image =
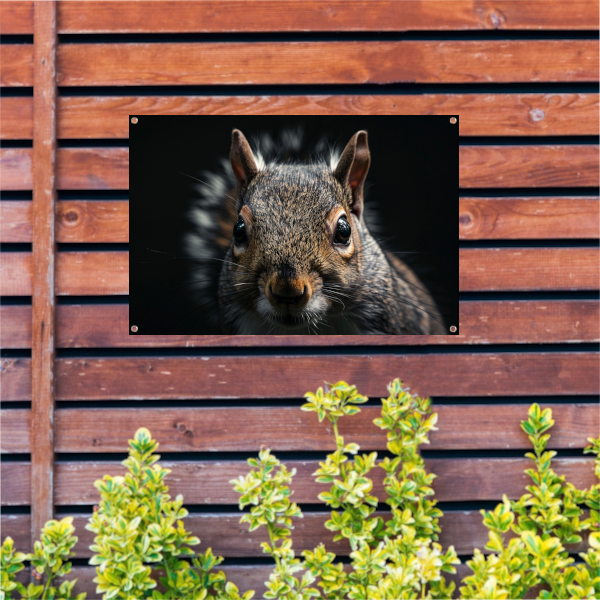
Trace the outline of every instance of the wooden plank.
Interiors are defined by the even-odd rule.
[[[0,372],[2,376],[2,386],[0,386],[0,400],[4,402],[9,401],[31,400],[31,358],[0,358]]]
[[[599,369],[597,354],[585,352],[519,353],[518,352],[464,354],[353,355],[340,358],[334,355],[302,356],[169,357],[86,359],[65,358],[57,361],[56,398],[62,400],[141,399],[223,399],[302,398],[307,391],[316,389],[326,381],[333,382],[342,380],[354,383],[363,394],[376,397],[387,396],[386,385],[401,374],[404,381],[417,393],[433,396],[461,396],[598,394],[599,388]]]
[[[0,148],[0,171],[2,175],[0,183],[0,189],[8,191],[32,190],[32,149],[28,148]]]
[[[57,206],[57,242],[129,242],[129,201],[60,201]]]
[[[378,115],[437,115],[460,114],[459,126],[461,135],[471,136],[490,135],[598,135],[600,131],[597,117],[599,94],[425,94],[421,95],[259,96],[105,96],[61,97],[58,103],[58,130],[60,138],[129,138],[129,115],[211,115],[230,114],[251,115],[274,114],[297,115],[317,114],[326,115]],[[26,122],[20,135],[26,137]]]
[[[33,44],[2,44],[2,68],[0,71],[0,87],[31,87],[33,84]],[[2,6],[7,2],[1,2]]]
[[[459,158],[459,184],[461,188],[528,187],[597,187],[599,183],[598,171],[599,147],[592,145],[534,146],[491,146],[476,145],[460,147]]]
[[[31,552],[32,548],[31,541],[29,533],[31,525],[31,518],[29,514],[2,514],[0,517],[0,528],[2,531],[2,538],[11,537],[15,544],[15,550],[21,552]],[[75,517],[78,519],[83,515]]]
[[[61,148],[58,153],[57,166],[57,188],[62,189],[85,190],[106,189],[129,189],[129,148]]]
[[[599,305],[597,301],[559,300],[553,301],[464,301],[459,304],[460,331],[468,331],[469,335],[447,336],[316,336],[310,338],[303,336],[235,336],[129,335],[129,305],[61,305],[57,307],[56,346],[69,348],[120,347],[217,347],[348,346],[468,344],[511,343],[568,343],[600,341],[599,330]],[[3,325],[0,331],[0,345],[4,348],[29,348],[31,344],[31,308],[27,306],[0,306],[0,319]],[[105,323],[112,323],[108,329]]]
[[[129,203],[125,201],[77,201],[59,201],[56,205],[56,242],[129,242]],[[32,203],[28,201],[5,201],[0,203],[0,242],[32,242],[31,215],[31,209]]]
[[[8,140],[17,139],[33,139],[33,98],[29,97],[3,97],[0,107],[0,139]],[[13,3],[0,2],[0,14],[3,7]]]
[[[449,459],[425,459],[426,470],[438,475],[433,484],[436,500],[441,501],[500,501],[503,494],[518,500],[531,480],[523,471],[531,467],[531,460],[524,458],[455,458]],[[173,497],[182,493],[186,504],[212,504],[237,505],[239,498],[229,481],[248,472],[249,468],[245,461],[171,462],[161,460],[161,465],[172,470],[165,480]],[[126,469],[117,461],[82,462],[57,462],[55,479],[56,505],[91,505],[99,503],[99,493],[92,483],[106,474],[123,475]],[[30,464],[25,462],[0,462],[2,506],[30,505]],[[297,473],[291,487],[294,491],[294,502],[319,504],[318,494],[326,489],[324,485],[315,483],[312,473],[318,468],[318,461],[284,461],[288,469],[297,468]],[[552,465],[555,471],[579,488],[587,488],[594,484],[593,458],[554,458]],[[374,485],[373,494],[379,498],[384,498],[383,481],[384,472],[379,468],[372,472]]]
[[[352,84],[408,82],[413,83],[471,83],[549,81],[596,81],[598,77],[598,43],[592,40],[430,41],[408,40],[387,42],[225,42],[177,43],[65,44],[59,47],[57,81],[60,86],[75,86],[260,84]]]
[[[264,445],[276,451],[335,451],[335,441],[313,414],[301,411],[299,407],[263,408],[186,408],[144,409],[144,424],[158,441],[162,452],[252,452]],[[520,421],[526,419],[528,406],[502,405],[441,405],[433,408],[438,415],[438,430],[431,433],[429,450],[530,449],[531,443],[521,429]],[[123,452],[141,422],[139,409],[122,409],[62,409],[56,413],[56,452],[67,453]],[[587,438],[594,436],[600,428],[600,415],[597,404],[560,404],[551,406],[555,422],[548,448],[583,448],[588,445]],[[387,449],[387,434],[373,424],[373,420],[381,416],[381,406],[361,407],[362,417],[340,421],[340,434],[366,451]],[[4,410],[2,414],[3,450],[9,452],[27,452],[26,439],[18,436],[29,427],[28,411]],[[465,437],[463,426],[468,423],[470,434]],[[502,430],[501,438],[495,434]],[[242,431],[244,436],[235,434]]]
[[[32,270],[32,254],[20,252],[7,252],[3,254],[0,264],[0,279],[2,286],[2,295],[7,296],[18,296],[20,295],[31,296],[32,290],[31,284]]]
[[[543,301],[529,300],[527,301],[469,301],[460,303],[460,331],[467,333],[466,342],[473,344],[506,343],[564,343],[600,341],[600,304],[596,301]]]
[[[53,518],[54,510],[54,387],[55,273],[55,209],[56,202],[55,179],[56,144],[56,45],[56,0],[38,0],[34,7],[34,95],[33,166],[32,232],[34,240],[32,258],[32,355],[31,361],[32,381],[31,426],[31,538],[33,543],[46,523]]]
[[[0,502],[2,506],[17,506],[30,505],[31,501],[31,464],[28,462],[12,462],[1,461],[0,466]],[[30,530],[26,534],[31,542]]]
[[[0,330],[0,347],[5,349],[24,348],[31,348],[31,305],[2,305],[0,308],[0,323],[2,323]]]
[[[33,34],[33,2],[30,0],[26,1],[16,0],[8,2],[0,2],[0,35],[13,34]]]
[[[460,249],[459,291],[556,290],[598,290],[599,249],[592,248],[492,248]]]
[[[27,409],[12,409],[10,410],[1,410],[0,414],[2,418],[0,423],[2,435],[0,452],[4,454],[17,453],[31,453],[31,410]]]
[[[0,242],[23,242],[27,243],[32,241],[32,201],[0,201]]]
[[[512,198],[477,198],[461,197],[459,201],[459,239],[468,240],[491,239],[529,239],[598,238],[600,234],[600,205],[598,197],[564,197],[554,198],[550,197]]]
[[[537,0],[535,5],[516,0],[504,0],[500,8],[492,1],[455,0],[430,0],[425,3],[407,3],[401,7],[392,0],[331,0],[325,4],[315,1],[278,1],[260,0],[253,2],[253,11],[248,11],[244,1],[228,1],[226,11],[222,3],[214,0],[200,2],[180,1],[176,12],[168,2],[109,2],[105,0],[80,3],[60,3],[58,13],[59,33],[72,33],[242,32],[283,31],[396,31],[419,30],[526,29],[590,30],[598,27],[598,0],[570,0],[568,8],[551,0]],[[0,34],[33,33],[32,1],[0,2]]]
[[[129,252],[63,252],[58,255],[57,276],[57,295],[128,295],[129,275]]]
[[[122,295],[128,293],[129,252],[60,252],[56,258],[56,295]],[[25,253],[12,252],[6,254],[0,267],[2,274],[2,293],[8,296],[31,295],[32,291],[31,284],[31,253]]]

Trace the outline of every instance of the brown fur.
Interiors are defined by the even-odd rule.
[[[234,130],[230,162],[237,182],[236,211],[228,210],[228,219],[220,219],[220,240],[230,239],[219,278],[219,311],[222,330],[227,334],[293,333],[428,334],[446,334],[440,315],[432,298],[411,269],[392,254],[384,253],[370,234],[363,219],[363,188],[370,161],[366,132],[358,132],[349,142],[334,170],[324,164],[271,164],[259,168],[248,143],[240,131]],[[352,229],[350,244],[342,245],[335,241],[335,225],[327,222],[335,210],[343,210]],[[232,242],[232,227],[241,216],[245,220],[248,244]]]

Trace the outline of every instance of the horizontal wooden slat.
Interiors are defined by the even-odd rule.
[[[0,411],[1,420],[0,424],[1,428],[2,436],[0,451],[3,453],[31,453],[31,410],[27,409],[17,409],[15,410],[4,410]]]
[[[459,184],[461,188],[528,187],[597,187],[599,183],[598,171],[599,147],[594,145],[528,146],[494,146],[475,145],[460,147],[459,158]]]
[[[336,445],[324,427],[317,425],[316,417],[295,407],[273,408],[209,408],[145,409],[142,421],[158,441],[162,452],[209,451],[252,451],[264,445],[277,452],[298,450],[333,451]],[[522,449],[529,449],[531,444],[521,429],[520,421],[527,418],[527,406],[501,405],[441,405],[433,407],[438,416],[438,430],[431,433],[429,450]],[[140,424],[139,409],[61,409],[56,411],[55,451],[66,453],[95,452],[123,452]],[[555,423],[548,447],[554,449],[584,448],[588,444],[587,439],[595,435],[600,427],[600,415],[596,404],[559,404],[551,406]],[[386,450],[386,434],[371,423],[381,415],[380,407],[361,408],[362,418],[348,419],[340,421],[340,432],[345,438],[359,444],[363,450]],[[30,410],[1,410],[2,453],[30,453]],[[468,421],[471,434],[465,437],[462,426]],[[235,431],[244,431],[244,436],[234,435]],[[494,434],[499,430],[504,433],[501,438]]]
[[[0,2],[0,34],[33,34],[33,1],[29,0],[15,0],[10,2]]]
[[[32,309],[31,305],[2,305],[0,308],[0,321],[3,325],[0,329],[0,347],[4,349],[15,348],[31,348],[32,327]]]
[[[62,44],[57,50],[57,84],[63,86],[178,85],[251,84],[351,84],[409,82],[422,83],[473,83],[547,81],[596,81],[598,77],[598,43],[592,40],[418,41],[387,42],[237,42],[86,44]]]
[[[56,295],[122,295],[128,293],[129,257],[128,252],[61,252],[56,255]],[[11,252],[3,255],[0,270],[2,277],[2,294],[8,296],[31,295],[31,253]]]
[[[13,506],[30,505],[31,501],[31,464],[28,462],[10,462],[2,461],[0,464],[0,481],[2,485],[0,489],[0,501],[3,506]]]
[[[56,236],[57,242],[107,242],[116,243],[129,241],[129,201],[59,201],[57,205],[56,224]]]
[[[129,305],[57,305],[56,347],[219,347],[238,346],[245,347],[268,346],[417,345],[458,344],[599,342],[599,302],[586,300],[561,301],[462,301],[459,306],[459,329],[469,334],[453,336],[315,336],[310,338],[303,336],[220,336],[168,335],[143,335],[133,336],[129,334]],[[4,348],[31,348],[31,308],[27,306],[0,306],[0,319],[4,325],[0,331],[0,345]],[[105,323],[112,323],[110,328],[105,327]]]
[[[493,239],[531,239],[596,238],[600,236],[600,203],[598,197],[564,197],[554,198],[550,197],[514,198],[477,198],[461,197],[459,201],[459,238],[466,240]]]
[[[129,264],[129,252],[63,252],[58,254],[56,258],[57,288],[57,295],[117,295],[128,294]]]
[[[2,44],[2,67],[0,70],[0,87],[20,87],[33,85],[33,44]],[[6,2],[1,2],[0,4],[6,4]]]
[[[83,190],[108,189],[129,189],[129,148],[59,148],[57,152],[57,189]]]
[[[121,2],[97,1],[58,3],[58,33],[250,32],[307,31],[370,31],[511,29],[584,30],[598,28],[598,2],[594,0],[570,0],[568,6],[551,0],[537,0],[535,5],[517,0],[504,0],[500,8],[497,3],[479,0],[429,0],[425,3],[407,3],[401,7],[393,0],[330,0],[325,4],[318,1],[295,0],[289,1],[257,0],[251,12],[243,0],[227,2],[226,11],[222,2],[212,0],[200,2],[180,1],[175,12],[169,2],[163,1]],[[31,1],[0,2],[0,34],[33,33],[33,9]]]
[[[202,540],[198,551],[211,547],[214,554],[219,556],[240,558],[261,556],[262,551],[260,544],[268,539],[268,535],[264,528],[248,533],[245,524],[240,524],[241,513],[235,512],[224,512],[204,514],[192,513],[184,520],[185,529]],[[483,516],[476,510],[468,511],[446,511],[439,521],[441,529],[439,543],[445,548],[453,544],[458,555],[472,555],[475,547],[486,553],[490,553],[484,548],[487,543],[489,530],[482,523]],[[294,520],[293,543],[294,550],[298,553],[304,550],[312,550],[323,542],[328,552],[333,552],[338,556],[348,556],[350,552],[350,544],[345,540],[333,542],[333,534],[326,529],[324,524],[330,517],[330,513],[308,512],[304,511],[301,519]],[[15,547],[20,551],[30,552],[30,536],[26,535],[29,531],[30,515],[7,515],[1,517],[3,536],[9,536],[15,541]],[[92,556],[89,546],[93,544],[94,534],[85,529],[90,514],[73,514],[73,523],[78,540],[73,549],[77,558]],[[567,547],[570,552],[585,551],[588,547],[587,540]],[[375,516],[380,516],[386,520],[390,518],[390,512],[376,511]],[[505,539],[514,537],[511,531]]]
[[[527,458],[467,458],[439,459],[425,459],[425,469],[437,475],[433,485],[437,501],[458,501],[501,500],[503,493],[513,500],[520,497],[531,480],[523,471],[533,464]],[[165,480],[172,496],[182,494],[186,504],[212,504],[237,505],[240,496],[233,490],[230,480],[245,474],[251,469],[244,461],[174,462],[161,461],[161,465],[172,470]],[[57,462],[55,470],[55,505],[89,505],[99,503],[99,494],[93,483],[108,473],[112,475],[124,474],[125,469],[119,462],[95,462],[84,461],[75,463]],[[2,480],[2,505],[30,505],[30,464],[23,462],[1,462],[0,469]],[[318,494],[327,489],[323,484],[316,483],[312,475],[319,465],[318,461],[284,461],[289,469],[296,468],[297,472],[292,485],[295,502],[308,504],[319,503]],[[554,458],[552,465],[555,471],[579,488],[587,488],[594,484],[593,458]],[[375,469],[372,473],[374,495],[384,499],[383,469]]]
[[[70,201],[63,200],[58,202],[56,208],[56,242],[129,242],[129,203],[125,201],[86,201],[82,200]],[[32,203],[28,201],[5,201],[0,203],[0,242],[32,242],[31,217],[31,209]]]
[[[2,376],[2,386],[0,386],[0,401],[6,401],[31,400],[31,358],[2,358],[0,361],[0,372]]]
[[[459,291],[554,290],[597,290],[599,286],[599,248],[478,248],[476,249],[460,249]]]
[[[598,362],[596,353],[575,353],[428,354],[344,356],[342,360],[334,355],[317,356],[207,357],[86,359],[58,359],[56,367],[56,399],[61,400],[100,399],[265,398],[301,398],[307,390],[314,390],[326,381],[350,381],[363,393],[372,396],[385,396],[387,383],[400,375],[418,393],[429,395],[459,396],[553,394],[594,394],[598,392]]]
[[[31,276],[32,272],[32,254],[20,252],[7,252],[2,254],[2,261],[0,261],[1,291],[3,296],[14,296],[23,295],[30,296],[32,292]]]
[[[14,201],[0,201],[0,242],[23,242],[27,243],[32,241],[32,201]]]
[[[172,5],[164,1],[132,3],[91,2],[81,6],[74,4],[59,5],[59,32],[224,32],[247,31],[387,31],[469,29],[593,29],[598,27],[598,5],[595,1],[575,0],[571,11],[546,0],[539,3],[538,9],[518,1],[504,1],[500,7],[492,2],[484,2],[436,0],[423,3],[409,3],[401,8],[395,1],[333,0],[324,4],[314,0],[309,2],[296,0],[289,2],[258,0],[249,12],[244,1],[228,2],[226,8],[217,0],[201,2],[179,2],[177,11],[170,10]]]
[[[33,97],[3,97],[0,106],[0,138],[5,140],[20,139],[32,139],[33,135]],[[0,2],[0,12],[2,5],[9,4],[4,2]]]
[[[28,148],[0,148],[0,171],[1,175],[0,184],[2,190],[32,190],[32,178],[31,174],[32,162],[32,149]]]
[[[600,304],[596,301],[545,301],[529,300],[527,301],[477,301],[461,302],[459,306],[460,322],[460,331],[465,333],[465,342],[473,344],[506,343],[546,343],[586,341],[600,341]]]
[[[459,114],[459,134],[469,136],[494,135],[598,135],[598,94],[454,94],[327,96],[208,96],[123,96],[59,97],[58,102],[57,129],[59,138],[129,138],[129,115],[148,115],[293,114],[326,114],[438,115]],[[8,98],[3,101],[2,120],[11,124],[1,132],[4,139],[31,139],[32,121],[31,98]]]

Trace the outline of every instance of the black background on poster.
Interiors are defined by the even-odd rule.
[[[187,272],[194,267],[188,260],[150,252],[147,248],[183,257],[182,238],[193,227],[186,217],[191,201],[197,197],[193,180],[180,173],[202,178],[202,171],[219,171],[219,158],[228,157],[232,130],[239,127],[250,141],[266,131],[275,137],[281,129],[302,127],[308,142],[324,137],[342,149],[357,130],[367,129],[372,164],[366,181],[365,204],[376,212],[379,231],[375,238],[385,240],[381,245],[390,251],[411,253],[398,255],[413,268],[434,296],[447,326],[458,325],[458,237],[456,231],[456,212],[458,200],[458,123],[451,125],[449,116],[139,116],[137,124],[130,124],[130,325],[138,325],[138,334],[215,334],[203,325],[204,310],[216,310],[216,306],[194,311],[189,292]]]

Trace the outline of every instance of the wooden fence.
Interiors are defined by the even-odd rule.
[[[314,417],[297,409],[304,392],[343,378],[377,400],[391,379],[400,376],[416,391],[433,396],[441,419],[425,461],[439,477],[433,485],[444,510],[442,543],[467,556],[487,541],[477,508],[524,491],[527,440],[518,426],[532,400],[553,407],[556,423],[550,445],[560,453],[555,468],[580,486],[592,483],[592,463],[580,453],[588,437],[598,434],[598,157],[598,0],[433,1],[277,0],[92,2],[0,1],[2,68],[1,137],[2,345],[2,536],[12,535],[20,550],[28,551],[42,524],[53,515],[75,514],[78,588],[95,598],[94,569],[86,565],[92,535],[83,528],[97,498],[94,479],[123,471],[118,461],[137,427],[146,425],[161,444],[173,494],[182,493],[192,513],[187,526],[226,560],[225,571],[243,589],[260,589],[270,567],[261,561],[261,531],[250,534],[238,523],[237,498],[227,480],[246,471],[244,459],[265,443],[298,469],[295,501],[308,506],[295,532],[295,550],[314,547],[320,540],[343,556],[349,549],[323,535],[324,518],[310,474],[332,443]],[[390,336],[295,338],[268,337],[128,336],[128,149],[117,144],[128,137],[129,114],[460,114],[460,337]],[[366,450],[385,450],[385,438],[369,424],[377,412],[376,403],[341,428]]]

